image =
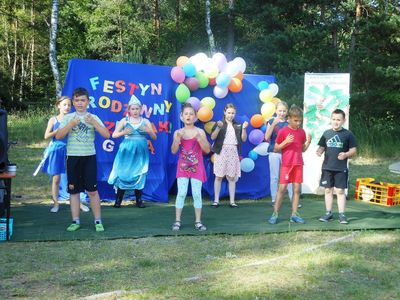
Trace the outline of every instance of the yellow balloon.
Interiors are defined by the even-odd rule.
[[[267,89],[265,89],[261,91],[259,95],[260,100],[265,103],[266,102],[271,101],[273,97],[273,95],[271,91]]]
[[[182,56],[178,57],[178,58],[176,62],[176,65],[181,67],[187,63],[189,62],[189,58],[186,56]]]
[[[215,122],[209,122],[204,125],[204,130],[209,134],[211,134],[212,128],[215,124]]]
[[[211,109],[211,110],[215,107],[216,103],[214,99],[211,97],[204,97],[200,102],[200,106],[203,107],[207,107]]]
[[[280,99],[276,97],[272,98],[271,102],[275,104],[276,106],[280,101],[281,103],[281,99]]]
[[[275,104],[271,102],[267,102],[262,105],[261,110],[262,117],[266,120],[270,119],[275,112],[276,108]]]
[[[219,71],[217,67],[218,66],[211,65],[207,67],[206,67],[204,71],[205,76],[209,78],[216,78],[218,75]]]

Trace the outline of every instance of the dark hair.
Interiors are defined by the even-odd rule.
[[[184,103],[182,106],[182,114],[183,112],[186,108],[190,108],[193,109],[194,113],[197,114],[197,113],[193,106],[189,103]]]
[[[62,101],[69,99],[68,100],[72,101],[71,100],[68,96],[61,96],[57,97],[55,104],[56,108]]]
[[[288,112],[288,117],[298,117],[302,118],[303,116],[303,110],[298,106],[294,104],[292,104]]]
[[[73,98],[81,96],[86,96],[89,100],[89,94],[87,90],[88,89],[86,89],[82,87],[80,87],[76,88],[73,92]]]
[[[344,120],[346,118],[345,113],[342,109],[336,109],[332,112],[332,116],[334,114],[341,114],[343,117]]]

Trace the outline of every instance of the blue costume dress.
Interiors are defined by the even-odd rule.
[[[131,134],[126,135],[119,148],[114,161],[112,170],[109,176],[108,183],[114,185],[114,188],[124,190],[142,190],[144,187],[149,165],[149,160],[148,143],[146,137],[147,133],[140,130],[140,127],[145,124],[145,120],[142,118],[138,124],[131,124],[127,116],[125,128],[128,127],[132,128]]]
[[[66,173],[66,151],[67,135],[64,139],[58,140],[54,137],[44,152],[44,156],[45,160],[42,168],[42,172],[46,173],[52,176]],[[55,122],[53,126],[53,131],[59,128],[60,124],[56,116],[55,118]]]

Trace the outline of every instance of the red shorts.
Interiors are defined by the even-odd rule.
[[[303,165],[296,165],[292,166],[281,166],[280,173],[280,179],[279,183],[281,184],[296,183],[302,183],[303,181]]]

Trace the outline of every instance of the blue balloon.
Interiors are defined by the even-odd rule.
[[[227,74],[222,72],[222,73],[219,74],[216,79],[216,84],[221,87],[225,87],[228,86],[231,80],[231,77]]]
[[[184,72],[187,77],[191,77],[195,76],[196,72],[196,67],[191,63],[187,63],[182,67]]]
[[[260,129],[264,134],[266,131],[267,127],[264,123],[262,127],[260,127]]]
[[[252,150],[248,153],[248,157],[252,159],[253,161],[257,160],[258,156],[258,154],[253,150]]]
[[[244,172],[250,172],[254,169],[255,165],[254,161],[252,159],[248,158],[244,158],[240,163],[241,167],[241,170]]]
[[[268,82],[264,81],[260,81],[257,86],[260,91],[261,91],[268,88],[269,85]]]

